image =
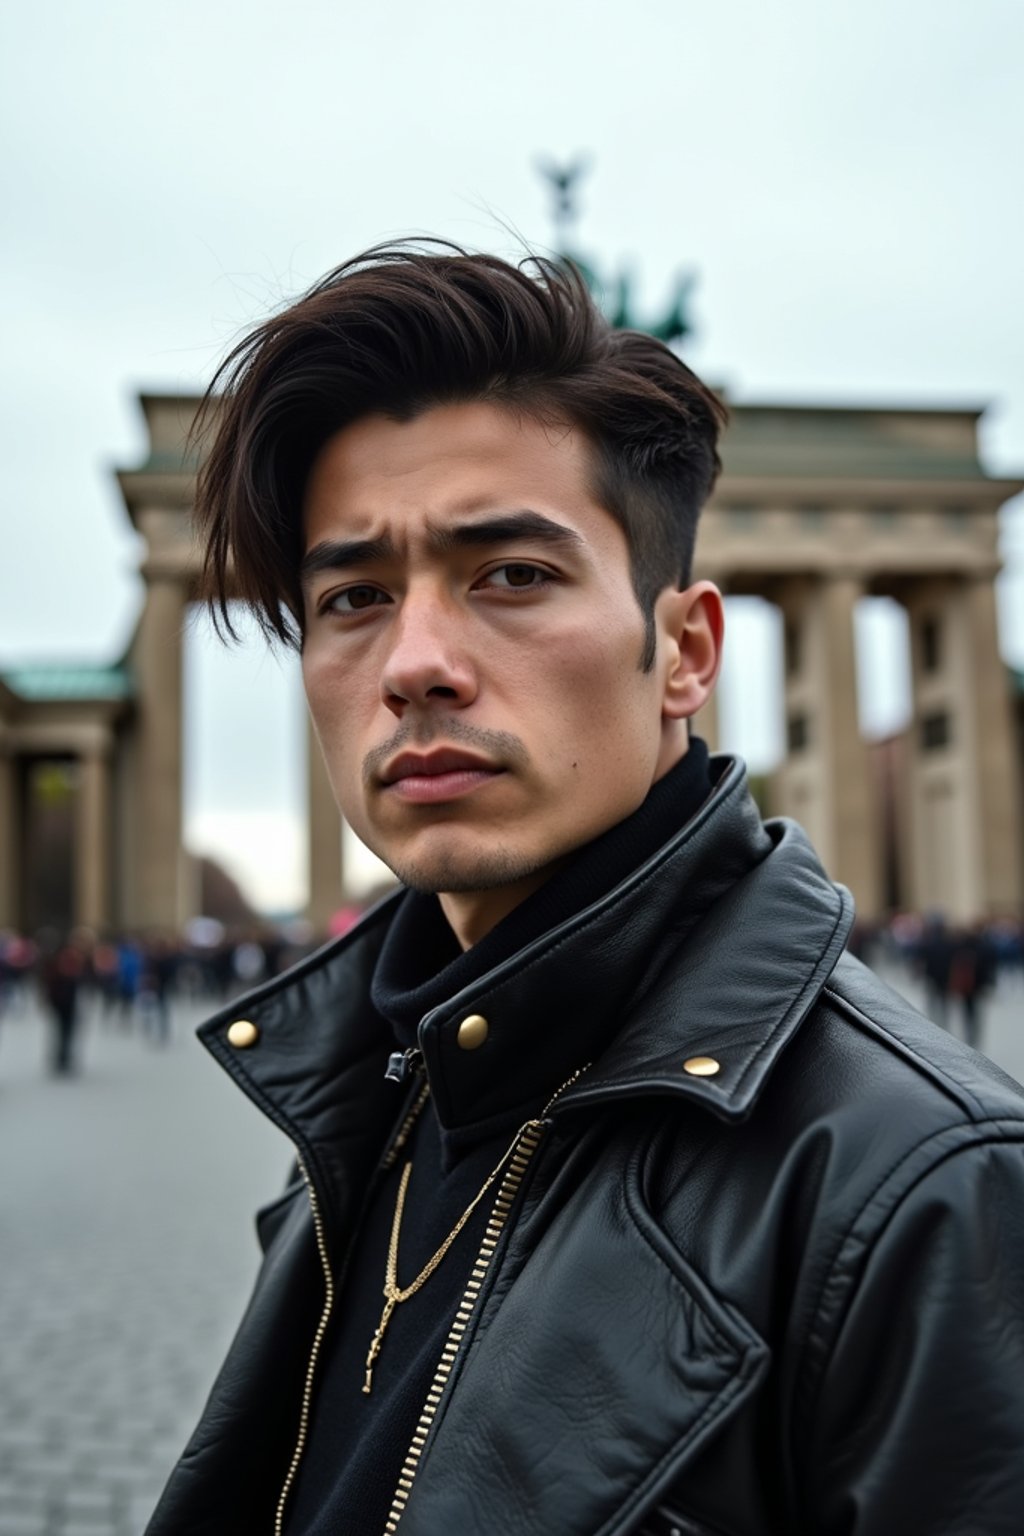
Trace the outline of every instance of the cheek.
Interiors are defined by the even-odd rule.
[[[311,708],[315,707],[328,685],[331,676],[325,649],[307,638],[301,656],[301,669],[303,686]]]
[[[359,767],[360,754],[366,746],[357,725],[357,703],[351,687],[340,682],[337,669],[318,663],[317,659],[304,657],[302,668],[303,685],[307,703],[335,796],[346,816],[349,820],[355,809],[351,803],[355,786],[361,782]]]
[[[326,752],[330,745],[330,716],[333,711],[333,692],[324,668],[304,654],[302,666],[302,675],[303,687],[308,708],[317,732]]]
[[[319,730],[326,735],[335,727],[355,720],[364,690],[359,680],[359,670],[351,666],[343,666],[329,650],[306,647],[302,660],[302,679],[308,705]],[[341,739],[336,745],[345,745]]]
[[[640,671],[642,637],[631,630],[624,634],[596,634],[592,625],[563,635],[557,645],[552,645],[529,675],[531,689],[536,695],[540,676],[544,676],[549,730],[549,744],[553,754],[575,760],[579,774],[601,774],[609,764],[630,763],[642,768],[646,760],[645,738],[658,713],[652,693],[653,676]]]

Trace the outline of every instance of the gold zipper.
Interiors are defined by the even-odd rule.
[[[297,1153],[297,1159],[309,1196],[316,1241],[325,1280],[325,1301],[311,1348],[303,1390],[297,1439],[290,1465],[278,1502],[274,1524],[274,1536],[282,1536],[285,1506],[298,1472],[308,1436],[314,1378],[320,1351],[333,1309],[335,1290],[326,1241],[323,1220],[315,1188],[301,1156]],[[383,1158],[381,1166],[386,1169],[392,1166],[408,1137],[429,1092],[428,1086],[424,1084]]]
[[[385,1536],[394,1536],[408,1501],[427,1439],[490,1266],[527,1168],[550,1122],[546,1117],[554,1104],[591,1064],[587,1063],[558,1088],[548,1101],[539,1118],[529,1121],[523,1126],[501,1181],[473,1269],[450,1330],[401,1470],[385,1527]]]
[[[276,1510],[274,1525],[274,1536],[282,1536],[285,1506],[299,1468],[308,1433],[314,1376],[319,1354],[331,1315],[334,1299],[334,1285],[327,1248],[321,1211],[314,1186],[300,1155],[298,1163],[306,1184],[311,1207],[317,1246],[325,1279],[325,1301],[312,1345],[303,1390],[297,1441]]]
[[[527,1168],[549,1122],[546,1117],[554,1102],[586,1071],[586,1065],[575,1072],[550,1098],[539,1119],[528,1121],[521,1130],[500,1183],[474,1267],[454,1319],[402,1467],[385,1528],[385,1536],[393,1536],[408,1500],[425,1444],[496,1249]],[[274,1536],[282,1536],[286,1502],[297,1475],[307,1439],[316,1366],[333,1307],[335,1291],[320,1208],[315,1189],[302,1157],[297,1154],[298,1165],[307,1186],[317,1245],[325,1280],[325,1302],[311,1348],[303,1390],[298,1437],[275,1513]],[[407,1139],[430,1088],[424,1084],[381,1164],[390,1168]]]
[[[405,1145],[429,1094],[429,1085],[424,1083],[412,1104],[400,1127],[398,1132],[381,1161],[381,1168],[386,1171],[394,1165],[400,1152]]]
[[[410,1494],[427,1438],[496,1249],[527,1167],[541,1139],[545,1125],[545,1121],[530,1121],[524,1127],[501,1181],[474,1266],[447,1338],[400,1474],[385,1528],[386,1536],[391,1536],[396,1531]]]

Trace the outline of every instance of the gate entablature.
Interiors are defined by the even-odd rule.
[[[987,477],[977,457],[977,430],[982,411],[972,408],[956,410],[753,406],[734,406],[723,449],[723,473],[704,517],[698,551],[701,574],[723,581],[734,591],[757,591],[762,574],[856,574],[870,590],[884,591],[889,575],[953,572],[992,576],[998,571],[998,510],[1024,487],[1024,480]]]

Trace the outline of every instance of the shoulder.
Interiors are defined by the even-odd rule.
[[[888,1102],[897,1095],[901,1103],[918,1108],[936,1128],[959,1123],[969,1137],[972,1128],[999,1121],[1024,1131],[1024,1088],[984,1057],[920,1014],[910,1003],[854,958],[844,955],[826,984],[810,1020],[810,1047],[821,1049],[823,1070],[836,1069],[844,1062],[854,1063]]]
[[[996,1143],[1015,1150],[1024,1195],[1024,1089],[991,1062],[917,1012],[912,1005],[853,958],[843,956],[775,1069],[750,1122],[753,1146],[766,1148],[781,1180],[792,1165],[813,1166],[818,1195],[836,1223],[836,1235],[856,1229],[864,1239],[891,1218],[914,1185],[944,1169],[955,1186],[954,1159],[966,1155],[980,1157]],[[814,1159],[799,1154],[811,1146],[818,1150]]]
[[[860,1283],[877,1244],[917,1243],[922,1219],[969,1235],[984,1219],[985,1181],[998,1163],[997,1183],[1020,1233],[1024,1268],[1024,1089],[983,1058],[938,1028],[856,961],[842,959],[763,1083],[758,1097],[739,1123],[672,1108],[657,1117],[649,1164],[649,1195],[668,1228],[705,1274],[730,1273],[759,1314],[761,1295],[784,1294],[795,1284],[805,1325],[821,1339],[840,1323],[848,1298]]]

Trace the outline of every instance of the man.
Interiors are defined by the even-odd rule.
[[[299,1175],[258,1218],[264,1260],[248,1310],[196,1431],[150,1525],[150,1535],[618,1536],[622,1533],[851,1536],[1019,1533],[1024,1484],[1024,1094],[985,1062],[948,1039],[842,953],[853,911],[792,823],[761,823],[738,762],[709,756],[687,725],[714,688],[723,638],[720,594],[689,574],[697,517],[715,479],[721,406],[685,366],[652,338],[608,329],[575,274],[538,262],[526,269],[440,247],[375,251],[341,268],[240,346],[214,385],[223,394],[198,499],[212,598],[228,628],[227,596],[242,595],[268,632],[300,647],[305,687],[341,812],[404,884],[351,932],[204,1025],[202,1039],[249,1096],[296,1144]]]

